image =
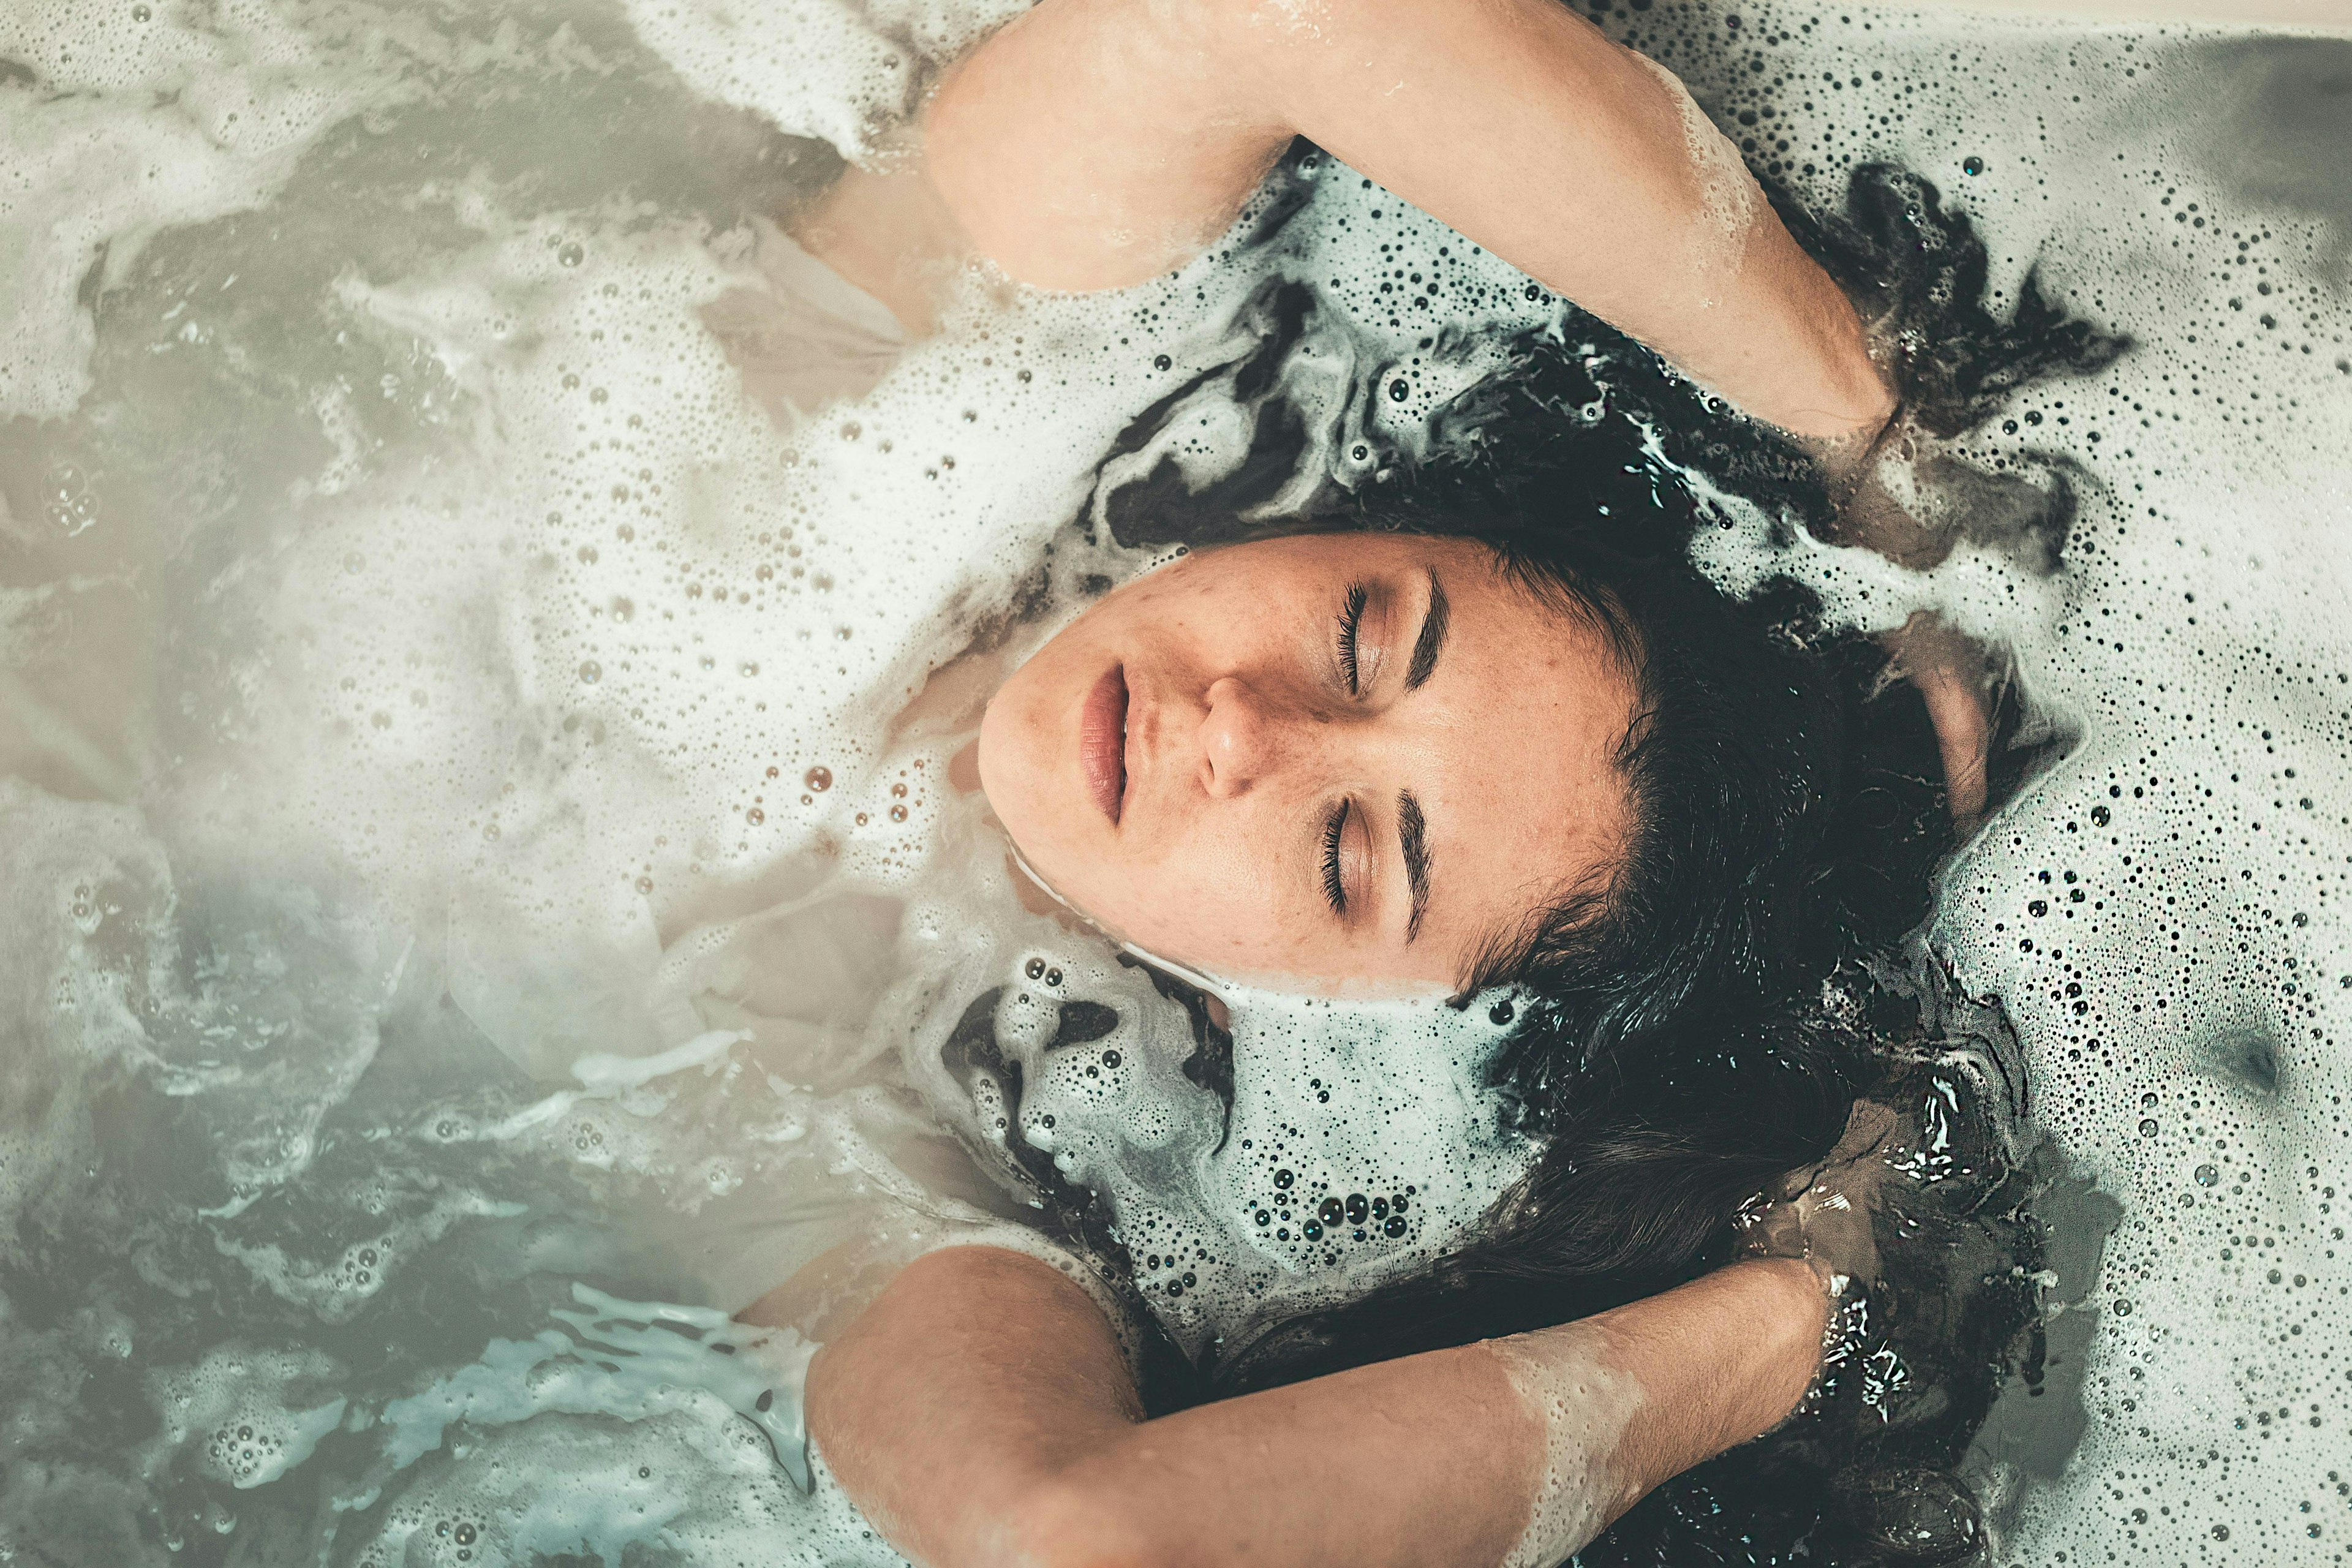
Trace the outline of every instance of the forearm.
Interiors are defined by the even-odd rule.
[[[1733,150],[1668,74],[1612,43],[1555,0],[1045,0],[954,68],[926,111],[930,178],[965,236],[1018,279],[1053,288],[1094,289],[1133,283],[1181,262],[1222,230],[1293,134],[1301,134],[1647,344],[1746,408],[1798,434],[1832,439],[1877,428],[1892,404],[1849,302],[1781,226]]]
[[[1616,44],[1556,0],[1328,0],[1329,23],[1293,46],[1299,64],[1265,78],[1298,132],[1669,359],[1746,409],[1801,436],[1837,437],[1880,426],[1892,405],[1850,301],[1790,237],[1733,148],[1669,72]],[[1242,48],[1284,28],[1261,6]]]
[[[1512,1559],[1529,1534],[1563,1554],[1662,1479],[1772,1425],[1794,1404],[1813,1367],[1824,1308],[1802,1265],[1750,1263],[1579,1324],[1494,1342],[1415,1355],[1139,1423],[1119,1370],[1080,1329],[1093,1309],[1072,1286],[1016,1258],[998,1264],[986,1293],[1008,1316],[1044,1321],[1020,1342],[1052,1347],[1053,1365],[1004,1352],[1005,1319],[972,1311],[961,1289],[940,1289],[940,1275],[991,1267],[972,1258],[921,1264],[815,1363],[809,1392],[810,1427],[836,1473],[893,1542],[936,1568],[1002,1563],[1398,1564],[1398,1568],[1488,1568]]]
[[[1183,1412],[1123,1433],[1066,1473],[1063,1492],[1075,1503],[1110,1495],[1134,1499],[1118,1527],[1151,1544],[1150,1563],[1486,1568],[1504,1563],[1546,1568],[1575,1551],[1657,1484],[1776,1424],[1800,1398],[1817,1361],[1825,1307],[1811,1274],[1798,1265],[1746,1265],[1590,1320],[1502,1340],[1402,1358]]]

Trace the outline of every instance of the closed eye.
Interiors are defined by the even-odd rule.
[[[1359,641],[1362,618],[1369,602],[1369,591],[1363,584],[1355,584],[1347,590],[1339,619],[1339,657],[1341,672],[1350,696],[1360,693]]]
[[[1323,847],[1322,876],[1325,895],[1335,915],[1345,917],[1349,904],[1340,863],[1340,848],[1350,806],[1348,801],[1342,800],[1328,818],[1322,834]]]

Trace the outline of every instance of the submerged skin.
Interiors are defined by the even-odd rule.
[[[1223,231],[1293,137],[1302,136],[1662,353],[1751,413],[1831,447],[1867,446],[1895,404],[1852,305],[1780,226],[1734,151],[1668,75],[1553,0],[1059,0],[1027,11],[949,71],[924,112],[922,162],[889,175],[853,173],[802,226],[803,240],[919,326],[928,323],[938,278],[976,251],[1021,281],[1064,290],[1124,287],[1181,265]]]
[[[1018,280],[1061,289],[1120,287],[1178,265],[1219,234],[1294,135],[1303,135],[1639,339],[1750,412],[1803,437],[1840,481],[1854,477],[1895,404],[1852,306],[1776,221],[1728,147],[1672,79],[1551,0],[1044,0],[950,70],[925,111],[918,154],[889,171],[853,170],[796,230],[803,245],[924,331],[946,279],[982,256]],[[1629,718],[1624,679],[1581,625],[1482,574],[1472,546],[1355,537],[1237,546],[1171,569],[1104,601],[1008,682],[983,723],[980,769],[992,803],[1040,876],[1138,945],[1230,972],[1304,973],[1385,988],[1448,989],[1478,943],[1608,859],[1624,822],[1608,757]],[[1407,1358],[1145,1421],[1109,1326],[1086,1295],[1042,1262],[972,1247],[927,1257],[900,1274],[815,1357],[805,1407],[812,1438],[851,1496],[891,1543],[934,1568],[1181,1563],[1478,1567],[1561,1557],[1579,1542],[1528,1531],[1548,1517],[1588,1534],[1661,1480],[1775,1424],[1814,1371],[1825,1310],[1818,1264],[1756,1260],[1578,1325]],[[1322,647],[1350,580],[1378,578],[1415,640],[1431,567],[1461,616],[1444,668],[1412,693],[1345,694]],[[1144,702],[1141,748],[1114,825],[1089,784],[1072,729],[1105,668],[1132,661]],[[1318,808],[1361,796],[1359,926],[1314,902]],[[1425,794],[1431,895],[1415,941],[1405,937],[1396,793]],[[1950,668],[1922,655],[1910,673],[1950,699],[1934,710],[1952,759],[1980,752],[1980,716]],[[1639,1391],[1633,1415],[1612,1395],[1579,1408],[1578,1382]],[[1591,1417],[1580,1463],[1558,1468],[1561,1431]],[[1972,814],[1982,787],[1953,767],[1955,810]],[[787,1321],[791,1285],[746,1316]],[[1383,673],[1409,655],[1382,626]]]
[[[1736,1265],[1675,1290],[1560,1328],[1398,1359],[1147,1420],[1110,1329],[1085,1293],[1045,1263],[997,1248],[959,1246],[918,1260],[814,1361],[806,1391],[807,1421],[829,1468],[893,1546],[929,1568],[1486,1568],[1514,1560],[1539,1501],[1603,1523],[1682,1469],[1775,1425],[1799,1399],[1815,1369],[1827,1302],[1814,1272],[1800,1260],[1763,1259]],[[1545,1396],[1544,1384],[1610,1390],[1588,1412]],[[1542,1542],[1564,1556],[1583,1540]],[[1547,1474],[1564,1448],[1573,1463]]]
[[[841,1287],[857,1267],[828,1258],[745,1311],[746,1321],[795,1329],[825,1341],[810,1366],[803,1406],[809,1433],[828,1468],[890,1544],[929,1568],[1549,1568],[1665,1479],[1782,1421],[1816,1373],[1831,1298],[1849,1279],[1876,1276],[1867,1214],[1885,1176],[1884,1109],[1860,1104],[1839,1147],[1818,1167],[1792,1175],[1742,1231],[1747,1259],[1663,1294],[1552,1329],[1399,1358],[1148,1419],[1117,1336],[1087,1292],[1038,1258],[983,1245],[950,1247],[919,1259],[890,1279]]]
[[[1854,500],[1847,531],[1859,542],[1889,531],[1867,464],[1896,402],[1851,303],[1780,225],[1733,149],[1670,76],[1550,0],[1051,0],[1017,18],[948,71],[923,112],[919,153],[883,174],[853,169],[798,229],[808,248],[880,296],[913,328],[927,328],[943,281],[978,255],[1025,283],[1072,290],[1122,287],[1180,265],[1222,232],[1293,137],[1303,135],[1644,342],[1748,410],[1801,437]],[[1231,976],[1287,980],[1327,991],[1344,966],[1356,994],[1449,984],[1435,951],[1339,942],[1293,901],[1278,923],[1249,900],[1279,887],[1227,855],[1213,859],[1227,881],[1153,874],[1103,836],[1055,830],[1087,819],[1027,794],[1046,770],[1012,768],[1001,745],[988,795],[1024,857],[1058,894],[1146,952]],[[1953,813],[1965,826],[1982,810],[1987,731],[1974,650],[1924,620],[1890,636],[1887,646],[1924,696],[1942,745]],[[1547,863],[1553,888],[1589,868],[1575,845]],[[1105,853],[1090,865],[1079,850],[1089,839]],[[1476,939],[1454,932],[1454,959]]]
[[[1091,608],[1013,674],[987,707],[977,755],[982,787],[1034,876],[1121,939],[1160,958],[1222,976],[1309,984],[1325,994],[1451,994],[1493,942],[1507,941],[1561,890],[1608,878],[1625,832],[1627,807],[1614,757],[1635,717],[1630,676],[1597,627],[1502,574],[1486,547],[1461,540],[1355,534],[1298,536],[1193,554],[1119,589]],[[1126,685],[1125,796],[1115,821],[1088,790],[1083,718],[1089,693],[1114,668]]]

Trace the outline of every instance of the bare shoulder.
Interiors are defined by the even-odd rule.
[[[859,1332],[885,1331],[919,1337],[931,1343],[976,1350],[981,1341],[1002,1344],[1009,1341],[1054,1343],[1068,1350],[1097,1342],[1108,1347],[1116,1342],[1112,1328],[1097,1301],[1069,1276],[1042,1258],[1008,1247],[971,1243],[939,1247],[911,1261],[890,1279],[858,1321]]]

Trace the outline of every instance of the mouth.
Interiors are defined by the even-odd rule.
[[[1089,796],[1115,826],[1120,820],[1127,783],[1125,757],[1129,694],[1122,668],[1115,665],[1098,679],[1086,700],[1080,717],[1079,758],[1081,771]]]

